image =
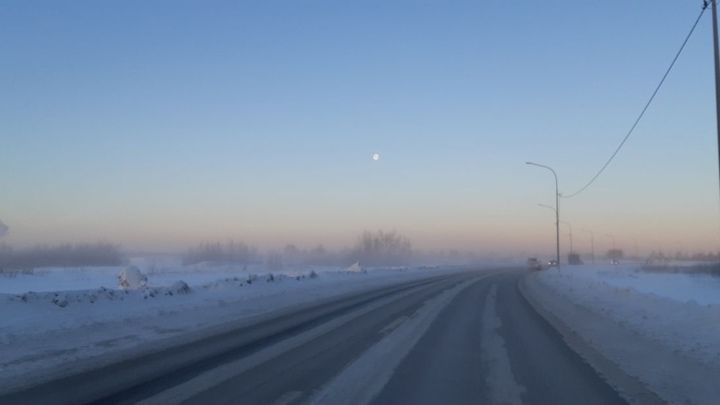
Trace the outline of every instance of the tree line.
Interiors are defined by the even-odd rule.
[[[21,269],[28,269],[44,267],[71,267],[94,266],[111,266],[123,264],[123,256],[118,245],[106,243],[86,244],[61,244],[56,246],[38,245],[30,248],[16,249],[6,244],[0,245],[0,269],[14,270]]]
[[[380,230],[375,232],[365,231],[359,235],[352,248],[338,251],[330,251],[320,244],[310,249],[301,249],[293,244],[287,244],[282,251],[273,250],[264,255],[259,254],[256,247],[242,243],[229,242],[225,244],[219,242],[209,243],[205,242],[188,249],[183,257],[183,265],[190,265],[203,262],[240,264],[245,265],[263,263],[274,270],[279,270],[285,265],[347,266],[358,261],[361,266],[399,266],[409,264],[413,254],[411,240],[394,230],[387,232]]]

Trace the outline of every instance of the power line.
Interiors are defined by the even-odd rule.
[[[613,160],[629,138],[644,115],[668,76],[683,50],[698,24],[704,12],[708,5],[708,2],[704,2],[704,5],[700,13],[670,65],[636,120],[622,141],[614,152],[603,166],[587,184],[579,190],[569,195],[560,197],[566,198],[570,198],[579,194],[589,187],[604,171]]]

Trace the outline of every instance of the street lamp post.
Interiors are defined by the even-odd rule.
[[[569,231],[570,245],[570,249],[569,253],[574,253],[573,250],[573,243],[572,230],[572,226],[569,222],[565,221],[559,221],[569,226]]]
[[[616,248],[615,247],[615,236],[607,234],[605,236],[612,239],[612,253],[607,255],[609,256],[609,258],[614,260],[613,258],[616,253],[615,252]]]
[[[633,238],[635,249],[635,255],[636,259],[639,259],[639,252],[637,238]]]
[[[675,245],[679,247],[678,253],[680,253],[680,257],[683,257],[685,253],[683,243],[679,241],[675,241]],[[676,258],[678,256],[677,252],[676,254]]]
[[[548,166],[543,165],[531,162],[526,162],[526,164],[544,168],[549,170],[553,173],[555,181],[555,196],[556,202],[555,206],[556,220],[556,250],[557,266],[560,270],[560,243],[559,222],[560,224],[559,215],[559,200],[558,181],[556,172]]]
[[[590,233],[591,239],[591,256],[592,264],[594,264],[594,236],[592,231],[591,230],[581,229],[581,231]]]
[[[538,204],[538,206],[550,209],[551,210],[554,212],[555,212],[555,208],[551,207],[551,206],[544,204]]]
[[[612,239],[612,247],[614,251],[615,249],[615,236],[607,234],[605,236]]]
[[[568,222],[564,221],[559,221],[560,223],[564,223],[570,225],[570,251],[572,254],[572,228],[570,224]],[[556,211],[555,208],[551,207],[551,206],[543,204],[538,204],[538,206],[542,207],[547,208],[553,211]]]
[[[665,255],[663,251],[663,247],[661,242],[657,240],[654,240],[654,241],[657,245],[657,253],[655,258],[658,259],[664,258]]]
[[[715,81],[716,109],[716,122],[717,130],[718,150],[718,154],[720,157],[720,48],[718,37],[718,28],[717,7],[716,0],[711,0],[712,10],[712,15],[714,62]],[[707,7],[707,2],[704,3]]]

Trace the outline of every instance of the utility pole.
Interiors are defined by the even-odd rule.
[[[635,257],[638,258],[639,258],[639,254],[638,247],[637,239],[635,238],[634,237],[635,253]]]
[[[712,8],[713,36],[714,56],[715,83],[716,95],[716,118],[717,130],[718,146],[719,168],[720,171],[720,54],[718,42],[718,30],[717,11],[716,0],[711,0]]]
[[[592,231],[590,230],[582,229],[581,231],[587,232],[590,234],[591,238],[590,240],[591,244],[591,256],[592,264],[594,264],[594,235]]]
[[[565,224],[568,225],[569,229],[569,235],[570,241],[569,246],[570,244],[570,249],[569,253],[574,253],[573,250],[573,241],[572,230],[572,226],[569,222],[565,221],[560,221],[560,222]]]
[[[610,234],[606,235],[605,236],[612,239],[612,247],[614,251],[615,249],[615,237],[612,235],[608,235]]]

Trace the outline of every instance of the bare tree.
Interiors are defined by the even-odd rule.
[[[283,268],[283,264],[282,255],[275,251],[272,251],[268,253],[266,260],[266,267],[269,271],[273,271],[273,272],[281,270]]]
[[[39,245],[34,247],[17,250],[8,245],[0,245],[0,269],[28,269],[32,268],[61,266],[66,267],[95,266],[112,266],[122,264],[123,256],[119,246],[108,243],[96,243],[94,244],[63,244],[56,246]]]
[[[201,243],[195,248],[189,248],[183,258],[183,265],[190,265],[202,262],[236,263],[239,264],[250,264],[258,261],[258,253],[255,247],[242,243],[236,243],[231,240],[225,247],[218,242],[214,243]]]
[[[388,232],[380,230],[376,232],[371,232],[366,230],[359,236],[358,240],[351,253],[351,260],[358,261],[363,265],[377,266],[380,265],[389,265],[393,266],[407,264],[412,254],[412,245],[410,239],[400,234],[395,230]]]

